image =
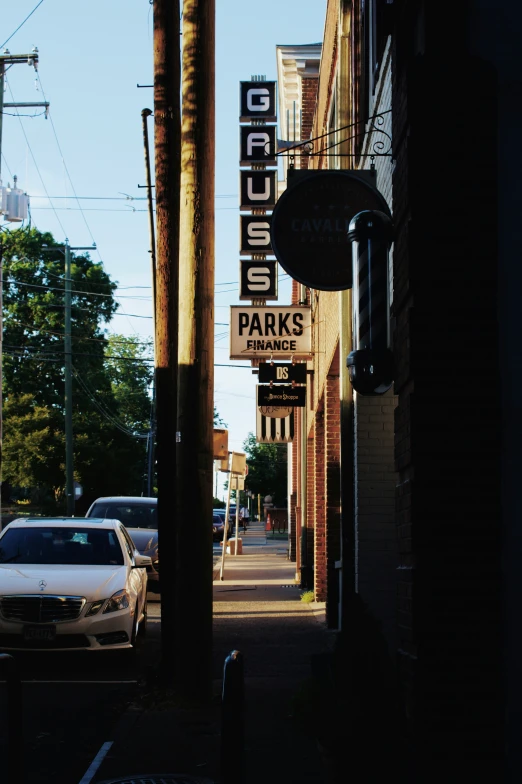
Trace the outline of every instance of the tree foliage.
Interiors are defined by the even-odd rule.
[[[50,499],[63,499],[65,462],[64,427],[64,249],[55,243],[52,235],[30,228],[0,232],[4,271],[4,431],[3,480],[8,484],[37,491],[41,495],[46,489]],[[148,390],[151,375],[150,364],[145,361],[149,349],[121,336],[107,336],[106,327],[118,307],[113,295],[117,285],[104,270],[102,263],[95,263],[86,252],[72,257],[71,272],[72,301],[71,324],[73,364],[73,417],[75,477],[85,490],[78,512],[95,497],[105,494],[140,494],[143,488],[146,440],[132,434],[144,435],[149,428],[150,402]]]
[[[248,473],[245,482],[245,489],[251,490],[254,494],[271,495],[276,506],[285,506],[287,502],[287,445],[280,443],[266,444],[257,442],[254,434],[250,432],[242,445],[247,455]]]

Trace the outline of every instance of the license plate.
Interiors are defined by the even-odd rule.
[[[40,642],[45,641],[53,641],[56,636],[56,626],[47,626],[43,627],[37,626],[25,626],[23,635],[25,640],[28,641]]]

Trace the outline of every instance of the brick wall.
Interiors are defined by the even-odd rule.
[[[316,469],[315,462],[315,424],[308,430],[307,445],[307,465],[306,469],[307,481],[307,498],[306,519],[305,523],[307,531],[307,564],[315,569],[314,555],[315,553],[314,530],[315,520],[315,473]]]
[[[301,140],[305,140],[311,138],[312,134],[313,120],[317,97],[318,81],[317,77],[302,77],[301,82],[301,93],[302,101],[301,108],[302,112],[301,135]],[[308,169],[309,160],[306,155],[301,154],[299,158],[299,168],[304,169]]]
[[[331,628],[337,628],[339,620],[339,573],[335,563],[340,559],[341,551],[340,542],[341,538],[340,515],[340,400],[339,375],[328,375],[327,380],[325,398],[325,412],[324,416],[325,442],[326,520],[325,534],[326,538],[326,576],[327,580],[326,601],[326,615],[327,625]]]

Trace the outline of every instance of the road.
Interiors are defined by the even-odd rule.
[[[81,784],[89,784],[84,776],[103,743],[113,736],[118,721],[133,698],[139,681],[157,660],[159,649],[160,621],[160,604],[155,594],[149,594],[147,634],[135,658],[127,656],[127,652],[13,653],[21,668],[23,684],[24,784]],[[5,771],[7,723],[5,682],[0,681],[0,760],[4,761],[0,769]]]

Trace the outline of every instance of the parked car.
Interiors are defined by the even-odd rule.
[[[225,516],[217,513],[214,509],[213,520],[213,541],[220,541],[224,538],[225,524]],[[227,533],[227,538],[230,538],[231,534],[231,526],[229,522]]]
[[[150,564],[150,557],[140,555],[124,526],[117,520],[85,520],[81,518],[29,518],[11,522],[0,534],[0,650],[85,650],[132,649],[146,628],[147,614],[147,568]]]
[[[218,515],[221,519],[224,527],[224,523],[226,515],[226,508],[214,508],[213,511],[214,515]],[[230,538],[233,534],[233,527],[235,523],[235,518],[232,519],[231,515],[229,513],[229,518],[227,534],[227,538]],[[220,537],[222,539],[222,533]]]
[[[159,593],[159,567],[157,517],[157,498],[149,497],[115,496],[111,497],[100,497],[91,505],[86,514],[86,518],[116,519],[122,523],[129,532],[140,554],[151,557],[151,564],[148,568],[149,590],[155,593]]]

